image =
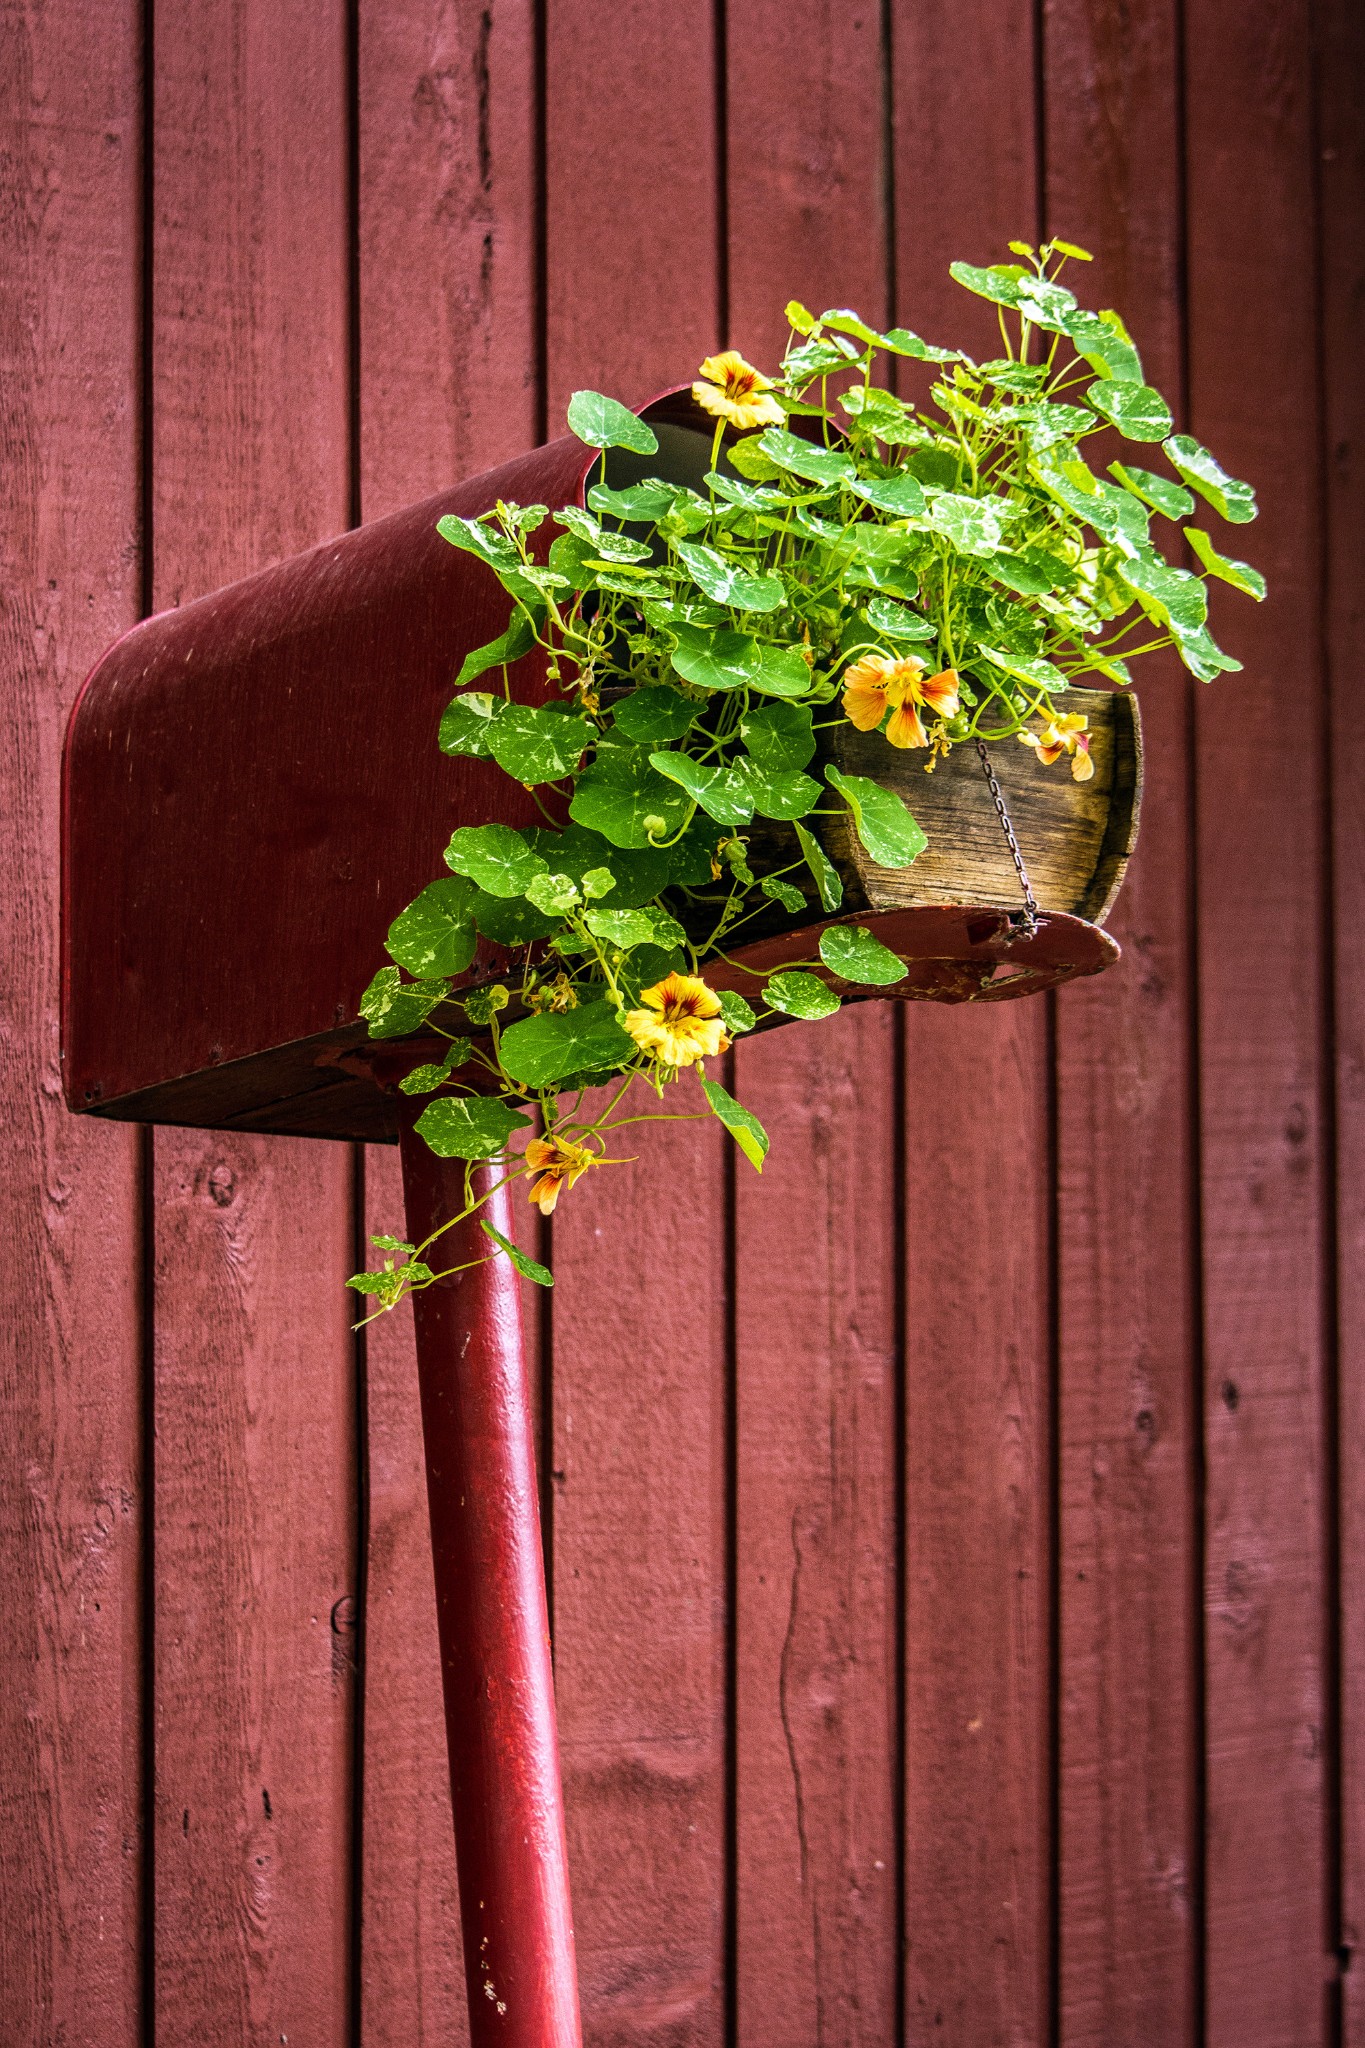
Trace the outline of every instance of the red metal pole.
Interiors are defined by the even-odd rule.
[[[581,2038],[531,1414],[517,1274],[502,1255],[419,1293],[413,1301],[422,1410],[472,2048],[580,2048]],[[404,1102],[401,1147],[409,1235],[418,1243],[464,1202],[464,1163],[437,1159],[410,1126],[421,1104]],[[473,1219],[450,1230],[440,1241],[442,1268],[489,1254],[493,1245]],[[480,1211],[506,1236],[512,1233],[509,1193],[503,1189]]]

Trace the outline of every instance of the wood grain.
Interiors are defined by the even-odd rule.
[[[1339,1927],[1336,1930],[1345,2048],[1365,2044],[1365,1628],[1362,1627],[1362,1574],[1365,1573],[1365,1474],[1355,1448],[1365,1439],[1365,984],[1358,936],[1365,911],[1365,839],[1357,793],[1365,779],[1365,754],[1353,709],[1365,601],[1365,389],[1357,372],[1361,306],[1365,304],[1365,18],[1358,8],[1334,5],[1321,16],[1316,139],[1321,150],[1326,643],[1332,807],[1338,1346],[1335,1481],[1338,1491],[1339,1580],[1335,1600],[1340,1621]],[[1339,1871],[1328,1867],[1330,1897]]]
[[[1057,999],[1060,1551],[1059,1960],[1062,2040],[1105,2048],[1198,2041],[1202,1873],[1198,1479],[1199,1417],[1189,915],[1191,681],[1173,657],[1143,665],[1143,835],[1111,924],[1125,958],[1105,980]],[[1046,12],[1047,225],[1092,251],[1096,262],[1067,272],[1083,304],[1125,307],[1151,380],[1183,407],[1178,13],[1162,0],[1119,12],[1060,0]],[[1236,678],[1227,679],[1223,710],[1232,715]]]
[[[906,2038],[915,2044],[948,2038],[1028,2044],[1049,2038],[1051,1999],[1051,1453],[1050,1071],[1047,1008],[1033,1002],[1004,1005],[994,1016],[909,1013],[906,1052],[906,1627],[905,1846]],[[950,260],[994,261],[1012,236],[1033,239],[1037,220],[1034,12],[1011,0],[959,9],[892,8],[898,321],[929,338],[995,354],[991,312],[948,281]]]
[[[1325,1688],[1330,1622],[1326,1545],[1324,1290],[1326,1275],[1323,991],[1324,821],[1322,679],[1316,617],[1321,532],[1315,373],[1314,262],[1301,228],[1312,207],[1310,17],[1303,7],[1206,1],[1186,23],[1191,429],[1262,491],[1263,518],[1238,538],[1266,574],[1272,595],[1257,613],[1214,599],[1212,620],[1247,666],[1226,692],[1197,700],[1200,1082],[1204,1238],[1207,1686],[1207,2042],[1219,2048],[1254,2038],[1268,2048],[1326,2041],[1331,1938],[1322,1865],[1332,1730]],[[1285,720],[1285,677],[1293,676],[1294,718]]]
[[[136,370],[140,153],[138,9],[117,1],[77,27],[71,9],[13,4],[0,13],[0,159],[0,435],[7,481],[0,523],[0,842],[7,881],[0,959],[0,1286],[6,1306],[0,1345],[0,1576],[6,1620],[5,1672],[0,1687],[0,1959],[5,2035],[20,2048],[81,2039],[127,2048],[139,2039],[142,2009],[141,1562],[146,1523],[141,1471],[139,1149],[135,1133],[75,1126],[61,1105],[57,1013],[59,757],[65,716],[84,673],[107,640],[135,619],[139,595]]]
[[[479,11],[448,1],[421,14],[392,7],[360,10],[358,53],[359,119],[360,513],[367,521],[521,452],[537,440],[534,181],[536,104],[532,9],[524,0],[497,0]],[[366,1344],[369,1435],[362,1853],[361,2038],[365,2048],[428,2048],[466,2040],[468,2030],[419,1406],[410,1312],[372,1324]],[[373,1146],[366,1163],[367,1228],[395,1231],[404,1209],[396,1154]]]
[[[341,1283],[351,1264],[351,1178],[348,1153],[299,1141],[169,1135],[156,1139],[157,1723],[156,1784],[157,2024],[164,2038],[227,2043],[286,2034],[295,2048],[339,2040],[349,2000],[350,1800],[355,1501],[350,1304]],[[155,602],[166,606],[341,529],[347,518],[345,51],[343,8],[266,8],[242,0],[215,10],[156,10],[153,302]]]

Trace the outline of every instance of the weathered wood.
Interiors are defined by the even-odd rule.
[[[1198,2039],[1202,1864],[1199,1582],[1197,1220],[1194,1180],[1190,899],[1192,681],[1172,655],[1141,664],[1144,832],[1110,928],[1124,946],[1123,970],[1057,1000],[1059,1360],[1059,1681],[1058,1838],[1060,2035],[1067,2048],[1193,2048]],[[1178,8],[1161,0],[1119,11],[1059,0],[1047,10],[1044,69],[1048,224],[1094,253],[1095,263],[1066,272],[1084,303],[1125,307],[1149,377],[1183,413]],[[1236,677],[1224,682],[1224,715],[1236,717]]]
[[[1332,829],[1334,1105],[1336,1118],[1337,1412],[1328,1422],[1331,1479],[1338,1493],[1338,1575],[1334,1602],[1341,1632],[1338,1683],[1340,1777],[1331,1790],[1338,1802],[1337,1870],[1328,1864],[1329,1907],[1341,1916],[1327,1938],[1337,1941],[1344,2048],[1365,2045],[1365,1686],[1365,1471],[1357,1448],[1365,1439],[1365,1149],[1365,969],[1359,936],[1365,925],[1365,825],[1358,793],[1365,784],[1365,748],[1354,702],[1365,619],[1365,389],[1359,374],[1360,313],[1365,301],[1365,72],[1365,12],[1339,0],[1318,17],[1319,46],[1315,140],[1320,150],[1324,386],[1322,466],[1325,483],[1325,638]]]
[[[64,720],[86,666],[138,610],[137,291],[140,199],[139,8],[116,0],[79,22],[71,8],[14,3],[0,12],[0,438],[7,474],[0,521],[0,849],[6,881],[0,940],[0,1287],[5,1305],[0,1353],[0,1593],[5,1620],[0,1700],[0,2028],[15,2048],[90,2041],[126,2048],[143,2039],[142,1549],[146,1528],[139,1405],[141,1284],[138,1141],[134,1133],[79,1129],[61,1109],[57,1039],[58,765]]]
[[[237,2044],[256,2035],[320,2048],[341,2038],[349,2005],[351,1731],[355,1499],[350,1304],[341,1285],[352,1254],[351,1174],[346,1154],[276,1140],[160,1135],[156,1139],[156,2028],[159,2038]],[[340,529],[347,520],[345,9],[235,5],[156,9],[152,344],[154,600],[174,604]],[[203,963],[194,947],[180,949],[175,972]],[[214,991],[199,982],[207,1017]]]
[[[358,19],[359,155],[359,514],[367,522],[509,458],[539,439],[535,320],[535,95],[533,11],[526,0],[500,0],[480,10],[445,0],[431,8],[364,7]],[[367,1334],[368,1501],[362,1837],[361,2042],[364,2048],[443,2048],[468,2036],[412,1321],[404,1313],[379,1319]],[[369,1230],[393,1230],[403,1208],[394,1156],[372,1149],[365,1168]],[[352,1092],[343,1127],[354,1129],[365,1103],[383,1112],[373,1136],[390,1136],[391,1100],[334,1067],[335,1080]]]
[[[1262,491],[1263,516],[1244,538],[1272,593],[1252,616],[1213,597],[1213,619],[1247,669],[1196,700],[1201,1180],[1204,1224],[1206,1725],[1208,1806],[1206,2038],[1210,2048],[1328,2041],[1324,1980],[1332,1948],[1322,1856],[1334,1733],[1325,1687],[1333,1628],[1327,1563],[1324,1161],[1330,1136],[1323,1126],[1324,730],[1317,600],[1321,532],[1313,251],[1302,229],[1313,208],[1312,17],[1307,6],[1206,0],[1186,21],[1191,430]]]
[[[640,1163],[579,1185],[554,1216],[552,1547],[556,1665],[585,2034],[604,2048],[676,2040],[711,2048],[725,2037],[725,1422],[728,1361],[723,1131],[688,1125],[638,1128]],[[568,0],[548,11],[546,26],[546,298],[549,429],[557,429],[570,391],[589,384],[638,402],[718,344],[714,10],[695,0],[665,10],[633,0],[610,9]]]
[[[906,2040],[918,2044],[949,2038],[1031,2044],[1051,2038],[1051,1912],[1050,1435],[1049,1056],[1046,1006],[1023,1002],[992,1018],[913,1012],[906,1019],[906,1792]],[[991,356],[999,344],[993,311],[949,282],[949,260],[993,261],[1011,237],[1035,238],[1038,217],[1034,31],[1038,13],[1020,0],[988,0],[952,9],[895,4],[891,10],[898,320],[921,334]],[[924,371],[911,367],[900,388],[923,392]]]

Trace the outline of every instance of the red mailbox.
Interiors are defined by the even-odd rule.
[[[358,1011],[393,917],[434,875],[453,825],[537,822],[531,799],[490,762],[441,755],[436,732],[463,657],[504,627],[508,602],[491,571],[437,537],[441,514],[478,515],[499,501],[581,503],[594,456],[568,437],[404,511],[136,627],[95,666],[72,714],[65,755],[62,984],[64,1089],[72,1111],[154,1122],[401,1143],[411,1235],[418,1241],[451,1209],[463,1163],[437,1161],[401,1116],[408,1103],[388,1085],[395,1050],[370,1048]],[[570,2048],[579,2032],[533,1452],[515,1277],[502,1259],[437,1285],[415,1302],[472,2031],[475,2044]],[[985,784],[970,757],[936,776],[931,801],[951,809],[973,775],[970,881],[930,876],[880,899],[871,876],[854,907],[909,964],[902,995],[953,1000],[1005,999],[1108,966],[1118,950],[1099,927],[1134,837],[1139,776],[1132,700],[1094,693],[1099,776],[1086,792],[1052,784],[1040,835],[1071,849],[1038,892],[1043,916],[1023,938],[1008,916],[1016,881]],[[685,392],[644,409],[660,445],[647,460],[613,451],[606,476],[619,484],[652,473],[697,483],[709,465],[711,437]],[[810,956],[810,923],[744,950],[752,965]],[[483,940],[462,983],[497,973],[506,956]],[[513,671],[518,695],[533,702],[544,680],[534,654]]]

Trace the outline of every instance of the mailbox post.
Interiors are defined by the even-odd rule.
[[[72,1111],[153,1123],[400,1144],[411,1239],[463,1206],[463,1165],[439,1162],[412,1129],[412,1104],[395,1089],[394,1050],[371,1046],[358,1009],[392,919],[435,875],[453,826],[539,823],[531,798],[489,761],[442,756],[436,733],[463,655],[503,630],[508,603],[491,571],[437,537],[443,513],[475,517],[499,501],[581,504],[591,457],[568,437],[452,490],[134,628],[97,663],[74,708],[63,762],[63,1089]],[[580,2032],[532,1433],[516,1276],[472,1222],[454,1227],[451,1264],[484,1259],[413,1300],[473,2048],[579,2048]],[[1119,950],[1091,918],[1117,885],[1136,820],[1136,728],[1127,712],[1126,769],[1067,894],[1021,939],[1002,904],[952,894],[862,911],[908,968],[895,993],[907,999],[1004,1000],[1105,968]],[[689,482],[705,474],[711,446],[683,392],[644,409],[661,445],[646,466]],[[811,955],[819,929],[807,925],[737,950],[736,961],[765,971]],[[461,985],[496,976],[509,956],[483,939]],[[513,667],[515,695],[533,703],[545,694],[535,653]],[[707,967],[715,987],[738,986],[742,967]],[[510,1236],[506,1190],[492,1196],[495,1225]]]

